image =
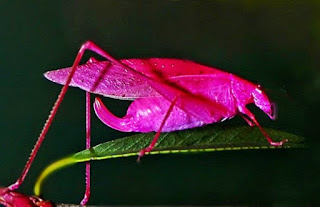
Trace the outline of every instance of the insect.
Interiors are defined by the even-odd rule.
[[[84,65],[78,66],[69,85],[80,88],[88,92],[98,94],[116,99],[133,100],[124,117],[120,118],[113,115],[103,104],[100,98],[95,98],[94,107],[96,114],[103,123],[117,130],[127,132],[167,132],[197,127],[229,119],[240,113],[250,126],[258,126],[270,144],[276,146],[280,146],[288,140],[274,142],[262,128],[253,114],[247,109],[246,104],[253,103],[268,115],[271,119],[275,119],[275,105],[269,99],[261,87],[235,75],[190,61],[186,60],[164,58],[130,59],[117,60],[90,41],[81,46],[99,54],[107,59],[107,61],[98,61],[92,58]],[[64,85],[72,67],[46,72],[45,77],[51,81]],[[151,151],[153,146],[140,152],[140,157],[146,152]],[[77,58],[82,59],[79,54]]]
[[[22,183],[63,99],[69,85],[80,88],[86,91],[86,148],[90,148],[90,92],[117,99],[134,100],[127,110],[127,115],[122,118],[116,117],[105,107],[100,99],[96,98],[94,105],[94,110],[102,122],[114,129],[129,132],[144,132],[157,131],[156,135],[148,147],[140,151],[138,159],[154,148],[161,132],[167,132],[197,127],[226,120],[240,114],[250,126],[257,125],[271,145],[280,146],[288,140],[274,142],[263,129],[253,115],[246,107],[248,103],[253,103],[268,115],[271,119],[275,119],[275,108],[259,85],[254,84],[235,75],[190,61],[185,60],[162,58],[136,59],[129,59],[117,60],[92,42],[89,41],[82,45],[71,68],[67,68],[46,72],[45,77],[54,82],[64,85],[51,112],[20,178],[5,191],[0,197],[14,192]],[[91,57],[85,65],[79,65],[85,50],[90,50],[107,59],[106,61],[98,61]],[[81,204],[86,205],[90,195],[90,164],[86,163],[86,192]]]
[[[47,72],[44,77],[58,84],[66,85],[68,77],[73,76],[69,86],[79,87],[87,92],[87,115],[90,110],[89,93],[99,94],[110,98],[126,100],[133,100],[124,117],[120,118],[115,116],[107,109],[99,98],[95,98],[94,110],[101,121],[110,127],[123,132],[148,132],[153,131],[157,132],[153,140],[147,148],[141,149],[138,159],[154,148],[161,132],[167,132],[197,127],[230,119],[239,113],[250,126],[257,126],[265,136],[270,145],[279,146],[288,141],[287,139],[275,143],[258,122],[255,117],[245,105],[253,103],[272,119],[276,117],[275,105],[271,103],[268,97],[259,85],[254,84],[233,74],[186,60],[164,58],[130,59],[117,60],[92,42],[88,41],[80,48],[75,62],[71,68],[65,68]],[[86,49],[93,51],[108,60],[98,61],[91,57],[85,65],[78,65]],[[87,120],[87,134],[90,134],[90,127]],[[90,192],[87,185],[86,191]]]

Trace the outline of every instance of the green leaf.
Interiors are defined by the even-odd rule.
[[[303,138],[299,136],[284,132],[272,129],[265,129],[269,135],[275,139],[274,141],[280,141],[284,139],[290,140],[281,147],[270,146],[270,145],[257,127],[243,127],[231,128],[219,126],[208,126],[202,128],[166,133],[162,133],[154,149],[145,155],[152,154],[187,153],[198,152],[224,151],[229,150],[269,149],[284,148],[298,148],[303,147]],[[57,161],[48,166],[40,175],[37,180],[34,187],[35,195],[40,195],[42,182],[51,174],[59,169],[76,163],[89,161],[132,156],[137,156],[140,150],[148,146],[156,133],[149,133],[147,134],[139,134],[106,142],[98,145],[90,149],[84,150]]]

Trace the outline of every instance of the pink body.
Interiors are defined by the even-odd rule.
[[[246,105],[250,103],[254,103],[272,118],[274,113],[269,100],[265,93],[260,90],[259,86],[243,79],[235,75],[190,61],[185,60],[162,58],[151,58],[149,59],[125,59],[120,61],[125,65],[143,74],[156,80],[161,80],[168,85],[178,89],[188,95],[180,94],[179,97],[180,103],[174,106],[162,130],[164,132],[187,129],[225,120],[233,117],[239,112],[243,112]],[[105,108],[100,100],[97,100],[94,105],[97,116],[107,125],[117,130],[123,131],[148,132],[158,130],[171,103],[149,84],[131,72],[120,66],[107,61],[97,61],[92,59],[85,64],[78,67],[73,77],[70,85],[77,87],[89,92],[113,98],[134,100],[128,109],[127,115],[122,118],[116,117]],[[71,68],[65,68],[60,70],[50,71],[45,74],[45,77],[52,81],[60,84],[64,84],[70,72]],[[199,107],[202,114],[191,114],[190,111],[199,111]],[[204,100],[197,104],[196,100]],[[190,100],[190,94],[195,98]]]
[[[273,105],[259,86],[229,73],[185,60],[163,58],[131,59],[117,60],[91,41],[87,41],[80,48],[72,67],[48,72],[44,75],[50,80],[64,85],[61,90],[46,121],[21,175],[16,182],[4,189],[0,187],[0,203],[9,206],[38,206],[47,207],[53,205],[34,196],[28,196],[15,192],[23,182],[63,100],[69,85],[81,88],[86,91],[86,149],[90,148],[90,92],[113,98],[134,100],[127,111],[127,115],[122,118],[118,118],[108,111],[100,99],[96,99],[94,106],[97,116],[106,124],[115,129],[122,131],[133,131],[142,132],[157,131],[150,145],[139,152],[138,160],[147,152],[151,151],[155,146],[161,132],[187,129],[225,120],[234,116],[239,113],[250,126],[257,125],[269,143],[274,146],[280,146],[289,140],[283,140],[279,142],[274,142],[259,124],[254,115],[245,106],[252,102],[274,120],[275,116]],[[90,50],[104,57],[108,61],[97,61],[92,58],[84,65],[79,65],[85,50]],[[82,206],[88,202],[90,195],[90,164],[89,161],[86,165],[86,189],[84,197],[81,202]]]

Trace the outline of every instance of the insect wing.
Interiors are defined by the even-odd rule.
[[[190,75],[209,74],[219,74],[224,72],[186,60],[171,59],[165,58],[151,58],[149,59],[126,59],[120,60],[124,65],[148,77],[147,81],[131,71],[125,68],[107,61],[92,61],[78,67],[72,80],[71,85],[90,92],[117,99],[127,99],[131,100],[143,97],[154,97],[161,96],[171,102],[177,95],[177,106],[199,118],[203,119],[207,124],[212,122],[212,115],[217,114],[227,114],[229,110],[214,100],[210,100],[200,95],[193,94],[189,88],[181,87],[168,79],[173,78],[184,77]],[[67,76],[69,75],[71,68],[65,68],[45,73],[45,77],[52,81],[60,84],[64,84]]]
[[[86,64],[78,66],[70,85],[74,87],[78,87],[89,92],[117,99],[130,99],[132,100],[136,98],[147,97],[155,97],[159,95],[150,85],[143,81],[130,71],[123,68],[108,61],[95,61],[90,62],[89,60]],[[194,75],[215,74],[224,73],[222,71],[187,60],[174,59],[170,58],[150,58],[148,59],[123,59],[121,62],[131,68],[147,76],[154,76],[161,77],[164,79],[176,78],[182,76]],[[46,72],[44,76],[51,81],[60,84],[64,85],[71,70],[71,67]],[[96,87],[93,86],[97,83]]]
[[[77,87],[83,90],[100,95],[117,99],[121,99],[132,100],[136,98],[142,97],[159,96],[156,91],[155,91],[144,81],[143,81],[130,72],[120,66],[115,65],[108,61],[95,61],[93,62],[88,62],[83,65],[79,65],[72,79],[70,86]],[[71,66],[67,68],[65,68],[46,72],[44,75],[46,78],[53,82],[64,85],[69,74],[71,70]]]
[[[194,76],[200,76],[199,73],[207,75],[223,75],[227,73],[195,63],[190,61],[173,59],[159,58],[151,58],[149,59],[136,59],[122,60],[122,63],[134,70],[138,72],[137,76],[144,80],[158,93],[164,98],[170,102],[176,99],[176,106],[207,123],[212,123],[216,121],[216,117],[224,117],[229,114],[229,110],[226,107],[219,103],[214,99],[209,99],[201,94],[192,92],[193,88],[198,86],[191,84],[189,88],[178,84],[170,79],[178,79],[179,77]],[[142,75],[149,77],[143,79]]]

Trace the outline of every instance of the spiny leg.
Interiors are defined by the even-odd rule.
[[[75,71],[81,60],[86,49],[87,50],[88,49],[93,51],[111,61],[119,65],[123,66],[123,64],[104,51],[92,42],[88,41],[82,45],[77,55],[68,78],[64,87],[68,87],[71,81],[72,76],[73,76]],[[89,149],[90,147],[90,140],[91,142],[90,133],[90,115],[90,93],[86,91],[86,148]],[[85,205],[88,201],[90,196],[90,164],[88,161],[86,164],[86,188],[83,200],[81,201],[81,205]],[[95,82],[91,90],[94,91],[98,85],[101,77],[105,74],[106,70],[103,70],[101,74],[97,80]],[[90,58],[88,62],[94,62],[95,60],[94,58]],[[70,76],[70,81],[69,79]]]
[[[91,145],[91,107],[90,96],[90,92],[86,91],[86,149],[90,149]],[[89,201],[90,195],[91,184],[90,171],[90,162],[86,162],[86,171],[85,175],[86,185],[84,197],[80,203],[82,205],[87,205],[85,204]],[[96,80],[93,86],[90,90],[93,91],[95,91],[100,82],[100,79],[104,76],[108,69],[104,68],[99,76]],[[96,61],[92,56],[88,61],[90,63],[92,63]]]
[[[270,145],[275,146],[281,146],[284,144],[282,143],[288,142],[288,139],[285,139],[279,142],[274,142],[272,139],[267,133],[261,126],[255,118],[254,114],[252,114],[250,110],[249,111],[246,107],[242,107],[244,108],[241,108],[240,112],[248,116],[253,122],[260,130],[266,138],[267,140],[270,144]]]
[[[90,96],[90,92],[86,91],[86,149],[90,149],[91,145],[91,109]],[[80,203],[82,205],[87,205],[85,204],[89,201],[90,195],[91,184],[90,171],[90,162],[86,162],[86,171],[85,175],[86,185],[84,197]],[[107,71],[106,68],[104,68],[91,89],[91,91],[95,91],[96,88],[100,82],[100,79],[104,76]],[[96,61],[92,56],[91,58],[87,61],[92,63]]]
[[[90,93],[88,92],[86,92],[86,149],[89,149],[91,146],[91,114]],[[84,205],[88,202],[90,195],[90,162],[86,162],[86,187],[84,197],[81,202],[81,203],[79,204]]]
[[[177,95],[172,102],[167,112],[166,113],[164,118],[161,123],[160,127],[157,132],[152,141],[148,147],[143,149],[139,152],[137,161],[140,162],[141,157],[146,153],[152,151],[152,150],[157,142],[159,138],[163,128],[169,116],[172,111],[175,104],[177,100]]]
[[[17,181],[8,187],[8,190],[11,191],[16,190],[21,185],[25,178],[38,151],[53,121],[58,109],[60,106],[63,100],[71,81],[74,74],[81,60],[86,49],[87,49],[91,46],[91,42],[87,42],[82,45],[79,51],[72,66],[70,73],[65,83],[60,92],[56,101],[49,115],[34,147],[24,168],[20,176]],[[83,205],[89,200],[90,192],[90,165],[88,162],[86,165],[86,190],[85,195],[81,203]],[[87,102],[86,107],[86,111],[87,116],[86,117],[87,121],[86,132],[86,144],[87,148],[90,148],[90,103]],[[90,98],[89,93],[86,94],[87,98]],[[94,59],[90,59],[89,61],[94,61]],[[98,85],[95,83],[95,87]],[[100,81],[98,79],[96,82]]]
[[[82,45],[76,57],[69,75],[65,84],[62,88],[60,93],[59,94],[56,101],[53,106],[47,119],[37,140],[26,164],[22,172],[20,177],[17,180],[17,181],[8,187],[8,190],[11,191],[18,189],[24,180],[28,172],[43,141],[47,133],[62,102],[66,93],[72,78],[85,50],[86,50],[86,45]]]

